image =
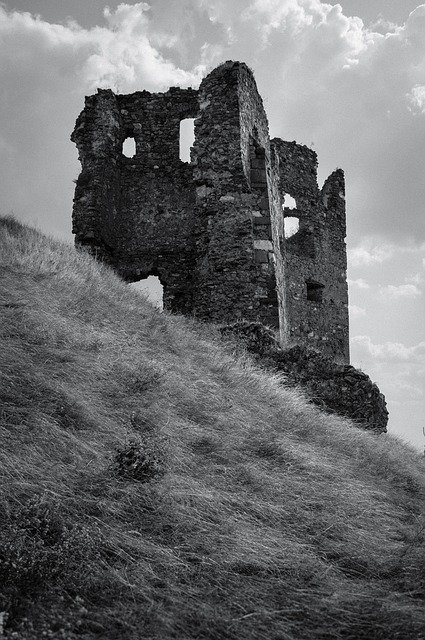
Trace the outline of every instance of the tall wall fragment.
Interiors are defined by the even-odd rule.
[[[196,253],[197,257],[196,286],[194,293],[194,314],[204,319],[220,322],[236,319],[256,319],[275,327],[279,327],[279,304],[275,273],[275,257],[271,226],[269,184],[271,180],[270,147],[267,118],[251,72],[244,64],[226,63],[214,71],[202,82],[199,90],[200,112],[195,124],[195,143],[192,156],[197,197]]]
[[[315,152],[304,146],[274,138],[271,145],[276,154],[281,198],[288,194],[296,201],[296,208],[283,208],[283,217],[299,218],[299,231],[284,241],[286,308],[288,344],[302,344],[316,349],[342,363],[349,362],[349,338],[347,270],[345,238],[346,234],[345,213],[345,184],[343,170],[337,170],[329,176],[321,191],[317,183],[317,157]]]
[[[316,348],[342,362],[348,362],[348,331],[345,238],[344,180],[342,172],[333,173],[319,192],[316,176],[316,154],[305,147],[276,139],[270,142],[266,115],[252,73],[244,63],[226,62],[208,75],[198,90],[173,88],[165,93],[136,92],[130,95],[117,95],[107,89],[87,98],[85,108],[78,118],[72,139],[77,145],[82,166],[74,197],[73,228],[77,241],[112,266],[127,282],[158,275],[164,288],[164,308],[215,322],[232,322],[237,319],[258,320],[279,330],[282,344],[302,343]],[[189,164],[179,160],[179,125],[184,118],[195,118],[195,140]],[[297,234],[285,240],[283,198],[288,193],[296,199],[300,228]],[[135,138],[136,154],[130,159],[122,154],[124,139]]]

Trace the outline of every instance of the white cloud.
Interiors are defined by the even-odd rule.
[[[171,84],[186,85],[199,82],[206,69],[200,64],[194,64],[191,71],[185,71],[163,56],[153,43],[159,40],[163,48],[175,46],[175,36],[171,33],[166,35],[155,32],[152,28],[149,4],[140,2],[132,5],[119,4],[115,11],[105,7],[104,16],[107,26],[85,29],[73,21],[65,25],[51,24],[28,13],[8,12],[0,6],[0,27],[2,54],[11,66],[10,71],[21,72],[23,66],[29,67],[46,82],[48,70],[61,64],[67,72],[71,71],[84,90],[105,86],[114,88],[122,85],[126,91],[147,87],[153,89],[166,88]],[[36,64],[33,56],[36,52],[42,55]],[[50,64],[43,69],[48,52]]]
[[[375,359],[386,362],[388,361],[407,362],[407,361],[425,364],[425,341],[413,346],[409,347],[402,343],[392,342],[387,342],[379,344],[374,344],[369,336],[360,335],[352,337],[351,344],[358,347],[361,354],[371,356]]]
[[[70,227],[73,186],[72,181],[79,173],[76,149],[69,140],[77,116],[84,105],[84,95],[91,93],[99,86],[116,88],[123,92],[144,88],[158,92],[172,85],[196,85],[203,73],[202,65],[194,65],[190,71],[182,69],[160,52],[152,43],[149,11],[145,2],[132,5],[121,4],[115,12],[105,10],[106,26],[85,29],[72,22],[63,25],[51,24],[28,13],[7,12],[0,5],[0,80],[2,87],[2,99],[0,103],[1,158],[0,165],[0,182],[2,186],[0,213],[14,212],[18,217],[37,224],[43,229],[63,236]]]
[[[396,299],[403,298],[415,298],[421,295],[420,289],[414,284],[404,284],[396,286],[392,285],[388,285],[380,288],[379,295],[381,300],[386,301],[392,301]]]
[[[0,179],[7,191],[2,209],[12,209],[23,216],[36,207],[41,217],[46,210],[51,221],[63,215],[62,227],[69,216],[70,190],[59,189],[51,182],[52,202],[43,197],[46,175],[60,172],[63,181],[75,178],[75,152],[64,150],[85,93],[93,92],[97,86],[109,86],[125,92],[143,89],[162,90],[171,85],[196,86],[206,69],[228,58],[244,60],[253,68],[269,115],[272,134],[309,145],[314,141],[319,157],[321,178],[339,164],[346,170],[350,241],[372,234],[396,238],[425,237],[422,204],[425,198],[421,156],[425,141],[425,132],[419,120],[406,107],[406,94],[422,109],[422,89],[425,85],[423,24],[425,7],[414,10],[403,27],[390,26],[385,34],[368,29],[359,18],[344,16],[340,5],[310,0],[189,0],[182,8],[181,0],[152,0],[105,10],[103,25],[87,30],[74,23],[54,25],[26,14],[9,13],[0,8],[0,69],[5,119],[13,111],[17,129],[11,132],[5,124],[6,138],[2,140],[2,156],[8,148],[8,161],[2,163]],[[22,157],[23,138],[40,155],[35,166],[10,172],[10,146],[17,142],[16,156]],[[378,250],[354,249],[353,260],[363,264],[380,263],[386,258]],[[63,159],[62,167],[45,170],[51,156]],[[56,137],[54,154],[43,148],[43,140]],[[20,193],[20,182],[27,184],[28,197]],[[59,122],[54,123],[54,115],[60,113]]]
[[[416,274],[411,274],[405,277],[405,282],[407,283],[411,283],[415,285],[419,285],[424,283],[424,275],[420,273],[414,273]]]
[[[418,85],[418,84],[413,87],[411,91],[406,94],[407,102],[408,100],[409,109],[414,113],[425,113],[425,85]]]
[[[394,247],[383,244],[377,245],[379,244],[372,245],[368,242],[367,244],[355,247],[348,250],[348,260],[350,265],[354,267],[363,266],[370,266],[376,264],[380,264],[393,256],[394,252]]]
[[[349,313],[351,318],[356,318],[366,316],[366,310],[363,308],[356,305],[350,304],[349,307]]]
[[[423,417],[425,409],[425,341],[409,347],[403,343],[395,342],[374,343],[369,336],[359,335],[353,337],[351,341],[351,353],[355,366],[359,366],[377,382],[390,405],[390,419],[389,428],[400,435],[410,437],[417,446],[418,440],[415,425],[423,424]]]
[[[369,289],[370,289],[370,285],[363,279],[361,278],[355,279],[357,280],[348,279],[348,282],[349,286],[364,290]]]
[[[348,249],[348,262],[350,267],[366,267],[381,264],[387,261],[402,258],[407,254],[420,260],[425,247],[422,243],[419,247],[414,241],[402,244],[385,242],[377,236],[365,236],[358,245]],[[358,285],[360,279],[348,281],[351,284]],[[406,281],[410,283],[409,276],[405,275]]]
[[[384,35],[388,33],[397,31],[400,27],[395,23],[385,19],[381,14],[378,19],[368,25],[369,30],[381,33]]]

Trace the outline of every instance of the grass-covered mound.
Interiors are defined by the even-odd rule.
[[[272,330],[257,322],[238,321],[232,324],[228,324],[220,326],[220,332],[224,339],[231,340],[236,347],[245,347],[254,357],[259,366],[275,373],[284,373],[282,383],[289,387],[301,389],[309,400],[325,411],[353,420],[359,427],[379,433],[387,432],[388,414],[385,398],[366,373],[347,364],[339,364],[326,355],[306,346],[296,345],[281,349]]]
[[[4,218],[0,223],[0,427],[0,610],[5,638],[206,639],[411,639],[424,637],[425,621],[424,593],[425,557],[422,512],[425,485],[423,460],[411,450],[391,437],[377,437],[320,411],[245,360],[235,360],[212,335],[214,330],[183,318],[161,314],[91,258]]]

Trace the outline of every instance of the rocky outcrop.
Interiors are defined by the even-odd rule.
[[[351,419],[361,428],[381,433],[387,431],[388,413],[384,396],[379,389],[364,372],[350,365],[338,364],[322,354],[306,347],[296,346],[285,350],[280,348],[271,330],[258,323],[244,322],[223,326],[220,330],[223,337],[242,344],[255,358],[260,365],[268,369],[285,373],[284,384],[290,387],[298,387],[302,389],[310,401],[329,413],[334,413]]]

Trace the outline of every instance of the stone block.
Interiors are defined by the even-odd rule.
[[[258,250],[269,251],[273,251],[273,246],[272,241],[269,240],[257,239],[255,240],[254,241],[254,248]]]
[[[269,225],[271,224],[271,220],[269,216],[255,216],[254,218],[253,216],[253,221],[254,225]]]
[[[268,252],[263,250],[257,249],[255,249],[255,254],[254,252],[255,257],[255,261],[257,264],[261,264],[268,263]]]

